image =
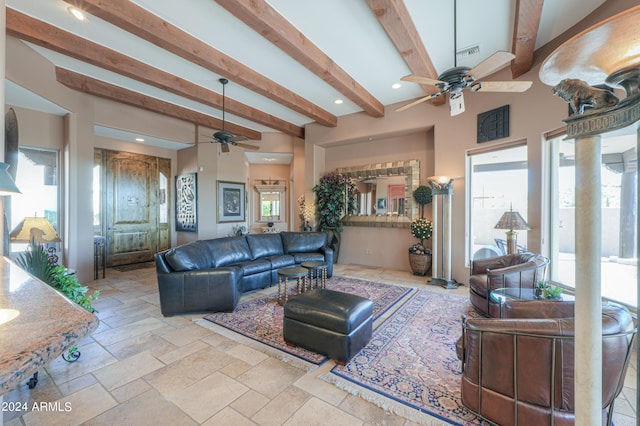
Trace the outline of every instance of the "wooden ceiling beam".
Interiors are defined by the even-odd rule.
[[[367,4],[379,21],[385,31],[408,66],[412,74],[438,80],[438,74],[406,7],[402,0],[366,0]],[[420,85],[428,95],[438,92],[438,87],[422,84]],[[445,96],[440,96],[430,100],[435,105],[441,105],[445,103]]]
[[[63,0],[66,2],[172,53],[226,78],[303,115],[311,118],[320,124],[332,127],[337,126],[337,117],[286,88],[258,73],[241,63],[133,3],[127,0]]]
[[[241,21],[271,42],[287,54],[363,109],[369,115],[376,118],[384,116],[384,105],[379,101],[301,32],[264,0],[214,0]]]
[[[516,3],[512,47],[512,51],[516,57],[512,61],[511,66],[512,78],[516,78],[524,74],[530,70],[532,66],[536,40],[539,29],[540,22],[544,0],[517,0]]]
[[[56,67],[56,78],[58,82],[74,90],[126,104],[146,110],[183,120],[212,129],[222,129],[222,120],[182,107],[136,92],[59,67]],[[251,140],[261,140],[262,136],[260,132],[237,125],[233,123],[225,122],[225,129],[237,136],[244,136]]]
[[[7,34],[57,52],[136,80],[186,98],[217,108],[222,108],[222,96],[217,93],[117,52],[62,30],[51,25],[8,8],[7,12]],[[304,138],[304,128],[285,121],[227,97],[225,101],[225,108],[226,112],[245,118],[295,137]]]

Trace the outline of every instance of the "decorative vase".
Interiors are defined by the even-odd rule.
[[[411,269],[414,275],[422,276],[426,276],[429,271],[430,271],[432,262],[432,254],[427,254],[409,253],[409,261]]]
[[[306,221],[303,228],[303,231],[307,232],[311,232],[312,230],[312,228],[309,222],[310,221]]]

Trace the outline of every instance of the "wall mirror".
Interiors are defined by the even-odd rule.
[[[347,226],[409,227],[411,220],[419,215],[419,207],[413,199],[412,193],[419,185],[419,159],[375,164],[335,169],[336,172],[355,180],[358,193],[358,214],[345,216],[342,222]]]
[[[284,195],[286,188],[284,185],[272,185],[256,184],[254,187],[257,193],[257,215],[258,215],[257,219],[259,223],[278,222],[284,222],[284,217],[285,206],[284,203],[285,199]]]

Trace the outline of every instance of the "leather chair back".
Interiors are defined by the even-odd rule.
[[[535,315],[571,315],[574,306],[570,304],[559,310],[558,305],[566,302],[531,301],[527,302],[508,302],[505,311],[518,317],[513,319],[469,319],[464,322],[461,354],[463,365],[461,392],[463,404],[473,412],[490,421],[502,425],[530,424],[541,425],[573,425],[575,417],[574,360],[574,317],[556,318],[530,318]],[[603,416],[608,407],[612,412],[612,405],[622,388],[629,361],[636,329],[629,311],[620,305],[608,304],[603,307],[602,320],[603,350]]]

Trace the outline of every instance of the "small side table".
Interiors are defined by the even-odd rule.
[[[314,288],[313,282],[315,278],[315,288],[320,288],[325,289],[326,287],[327,274],[328,264],[322,261],[310,261],[301,263],[302,267],[308,270],[309,278],[308,276],[310,288]]]
[[[102,272],[102,278],[105,278],[106,260],[106,244],[104,236],[94,236],[94,280],[99,278],[98,270],[99,272],[99,260],[101,260]]]
[[[306,290],[306,278],[308,273],[307,269],[300,267],[285,267],[287,268],[282,268],[277,271],[278,277],[278,303],[283,306],[287,302],[288,294],[287,286],[288,284],[288,280],[294,278],[296,279],[296,284],[297,294],[300,294]],[[281,292],[281,287],[284,283],[284,292]]]

